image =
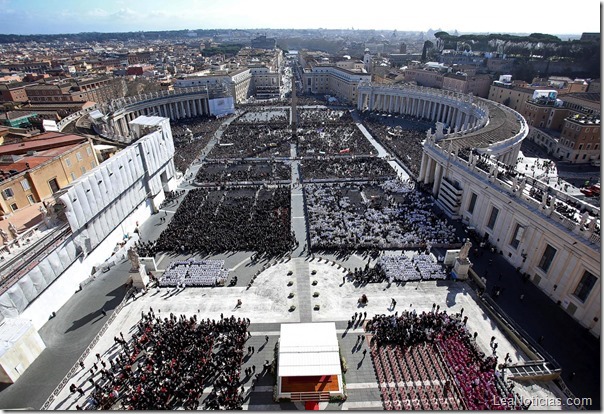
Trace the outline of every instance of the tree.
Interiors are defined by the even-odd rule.
[[[429,50],[431,50],[434,46],[433,42],[432,42],[428,40],[424,42],[424,43],[422,51],[421,60],[422,62],[426,62],[427,60]]]

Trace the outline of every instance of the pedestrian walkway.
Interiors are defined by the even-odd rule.
[[[352,116],[357,126],[370,143],[371,143],[378,152],[378,157],[383,158],[388,158],[388,162],[392,168],[396,171],[398,178],[402,181],[409,180],[409,175],[405,169],[394,159],[390,159],[391,157],[390,153],[387,152],[382,145],[375,140],[362,123],[356,111],[351,111]]]
[[[310,271],[308,262],[301,258],[294,258],[292,260],[294,267],[294,273],[296,276],[296,290],[298,298],[298,302],[300,323],[308,323],[312,322],[311,296],[310,293]]]

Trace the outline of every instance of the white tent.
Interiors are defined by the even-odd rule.
[[[281,325],[278,365],[278,374],[279,394],[280,398],[286,397],[294,399],[292,393],[285,392],[282,388],[284,378],[290,379],[297,377],[337,377],[338,389],[335,393],[339,395],[343,394],[342,379],[342,374],[340,362],[338,341],[334,321],[325,323],[308,323],[286,324]],[[315,390],[310,390],[306,393],[311,393]]]

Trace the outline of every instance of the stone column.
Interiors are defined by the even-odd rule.
[[[433,196],[437,196],[439,189],[442,176],[442,170],[441,165],[437,162],[436,164],[434,176],[434,182],[432,190]]]
[[[426,167],[428,156],[425,152],[422,155],[422,159],[420,167],[420,171],[419,173],[418,180],[419,182],[423,182],[426,174]]]

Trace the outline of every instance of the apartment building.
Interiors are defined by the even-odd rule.
[[[599,160],[601,151],[600,146],[600,116],[576,114],[565,118],[555,155],[566,161],[573,163],[587,163]]]
[[[347,103],[355,103],[358,95],[357,92],[358,85],[363,82],[371,82],[371,75],[363,71],[355,71],[349,70],[332,65],[314,65],[309,68],[305,68],[302,75],[303,90],[312,94],[326,94],[333,95],[342,102]]]
[[[27,97],[31,103],[49,102],[59,102],[90,101],[100,103],[104,103],[116,98],[123,97],[127,91],[124,79],[113,79],[106,77],[100,77],[98,78],[90,78],[62,80],[28,86],[26,90]]]
[[[442,89],[464,93],[469,93],[484,98],[488,96],[493,79],[490,75],[484,74],[458,74],[448,73],[443,76],[443,80]]]
[[[19,209],[44,200],[98,165],[92,142],[86,138],[78,135],[53,132],[39,135],[33,139],[19,143],[0,146],[0,215],[6,216]]]

